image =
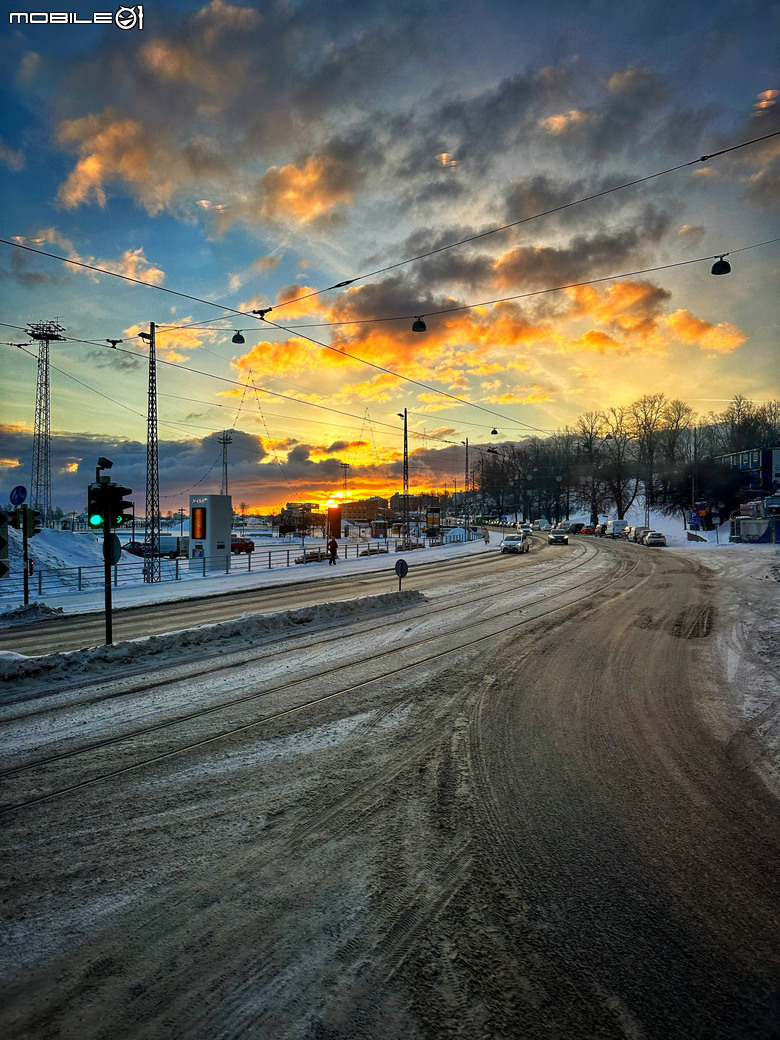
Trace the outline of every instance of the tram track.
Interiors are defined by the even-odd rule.
[[[271,724],[296,713],[307,710],[366,687],[465,651],[487,640],[493,640],[562,610],[570,609],[585,600],[602,593],[635,571],[640,561],[624,558],[617,561],[615,574],[604,582],[595,575],[550,595],[543,595],[517,609],[527,615],[495,628],[499,614],[405,644],[403,648],[393,647],[372,656],[371,664],[399,654],[401,648],[406,656],[414,651],[445,639],[449,640],[465,632],[487,627],[487,631],[444,649],[405,660],[401,665],[318,696],[285,706],[262,717],[231,726],[218,732],[128,764],[122,764],[85,780],[59,787],[30,798],[23,798],[0,805],[1,816],[169,759]],[[0,773],[0,777],[22,779],[31,772],[37,773],[73,759],[102,751],[214,715],[286,694],[300,687],[311,687],[312,675],[306,676],[270,688],[256,689],[222,702],[57,754],[35,759]],[[319,683],[345,671],[366,666],[364,662],[350,661],[319,671],[316,678]],[[551,598],[565,601],[539,610],[531,609],[548,602]],[[36,774],[36,782],[41,785],[43,778]],[[595,584],[585,592],[578,591]]]
[[[148,664],[132,666],[118,677],[115,670],[110,678],[110,690],[85,699],[80,696],[76,706],[80,708],[169,685],[172,681],[167,671],[174,667],[177,671],[176,681],[189,681],[203,676],[244,666],[256,656],[258,643],[250,650],[236,651],[231,660],[224,660],[225,649],[222,645],[212,649],[200,648],[199,661],[208,660],[208,664],[189,668],[179,661],[159,662],[159,678],[148,679]],[[584,566],[596,556],[597,550],[592,546],[576,546],[580,551],[574,562],[520,583],[514,577],[493,583],[486,595],[473,597],[471,601],[475,605],[492,600],[501,591],[512,589],[520,591],[567,574]],[[463,607],[463,587],[441,598],[453,601],[433,607],[429,606],[408,610],[403,618],[407,622],[423,618],[428,619],[438,614]],[[1,723],[5,724],[32,719],[63,710],[71,705],[59,701],[37,709],[2,715]],[[52,693],[48,687],[33,697],[37,700],[46,697],[60,697],[75,688],[81,695],[85,688],[85,677],[80,675],[69,682],[58,677],[58,689]],[[343,635],[339,632],[313,640],[305,634],[285,636],[287,640],[305,641],[306,650],[314,650],[341,641]],[[354,631],[358,634],[368,629],[374,632],[399,624],[397,615],[380,621],[373,619],[355,623]],[[264,653],[265,661],[296,651],[299,647],[287,645]],[[107,684],[106,677],[102,676],[87,683],[94,688]],[[117,689],[117,683],[139,677],[143,677],[139,682]],[[278,634],[268,636],[268,643],[278,641]],[[20,695],[29,701],[29,690]]]

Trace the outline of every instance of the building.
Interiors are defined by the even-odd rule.
[[[439,497],[431,494],[415,495],[410,495],[407,496],[407,508],[410,515],[415,516],[423,516],[432,508],[438,509],[439,505]],[[397,518],[402,516],[404,511],[404,495],[401,493],[395,493],[390,500],[390,508],[394,516]]]
[[[728,468],[739,470],[741,481],[741,498],[772,495],[780,489],[780,448],[758,448],[716,456],[716,462]]]
[[[281,510],[279,527],[280,533],[310,534],[315,529],[319,529],[324,532],[328,514],[316,511],[317,503],[288,502],[285,508]]]
[[[358,524],[362,523],[369,524],[379,520],[387,519],[389,511],[387,499],[379,497],[372,498],[350,502],[342,502],[341,507],[341,516],[343,524]]]

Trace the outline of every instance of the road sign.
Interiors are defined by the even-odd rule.
[[[18,485],[13,488],[10,494],[10,501],[12,505],[19,506],[23,504],[27,497],[27,490],[23,485]]]
[[[104,558],[112,565],[118,563],[121,556],[121,543],[117,535],[112,535],[111,537],[104,540],[103,548]]]
[[[403,559],[398,559],[395,564],[395,572],[399,580],[398,585],[400,593],[403,579],[408,573],[408,563]]]

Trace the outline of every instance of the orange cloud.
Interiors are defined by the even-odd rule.
[[[582,350],[593,351],[604,354],[609,350],[615,352],[625,352],[625,345],[599,330],[591,329],[575,340],[566,341],[563,347],[564,350]]]
[[[483,398],[486,402],[505,405],[510,404],[524,404],[541,402],[549,399],[549,392],[537,383],[525,386],[517,386],[508,391]]]
[[[174,197],[184,184],[193,185],[201,179],[219,174],[229,178],[231,173],[224,158],[206,137],[191,139],[185,148],[164,141],[160,135],[136,119],[120,118],[112,107],[100,113],[62,122],[58,129],[58,141],[64,147],[74,150],[79,157],[76,165],[58,191],[58,200],[67,210],[88,202],[95,202],[103,208],[107,201],[107,186],[112,180],[124,182],[151,216],[171,207]]]
[[[585,124],[588,120],[588,116],[580,110],[576,109],[572,109],[566,114],[556,114],[545,119],[540,122],[541,127],[548,133],[556,136],[560,136],[569,132]]]
[[[282,167],[271,166],[260,181],[261,215],[268,219],[292,219],[302,224],[306,224],[328,213],[338,204],[352,201],[352,190],[344,181],[344,171],[341,164],[331,156],[309,156],[302,168],[291,163]]]
[[[718,353],[730,353],[742,345],[747,340],[747,335],[729,322],[723,322],[716,325],[696,317],[687,310],[678,310],[668,317],[667,323],[676,338],[684,343],[697,345],[703,350]]]

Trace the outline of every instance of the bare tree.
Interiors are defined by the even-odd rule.
[[[590,507],[590,522],[593,527],[598,521],[598,516],[604,503],[604,487],[599,476],[599,469],[603,461],[604,433],[604,418],[602,413],[591,411],[579,415],[575,429],[580,459],[580,473],[581,481],[579,493],[580,501]]]
[[[629,409],[624,407],[616,408],[612,407],[602,414],[605,433],[605,454],[607,458],[603,479],[611,501],[615,506],[619,519],[624,519],[626,512],[636,498],[639,485],[639,474],[637,469],[636,444],[633,434],[633,420]]]
[[[659,450],[659,436],[664,423],[665,411],[668,403],[663,392],[644,396],[633,403],[629,409],[637,442],[640,466],[644,476],[645,524],[650,526],[650,515],[654,498],[655,460]]]

